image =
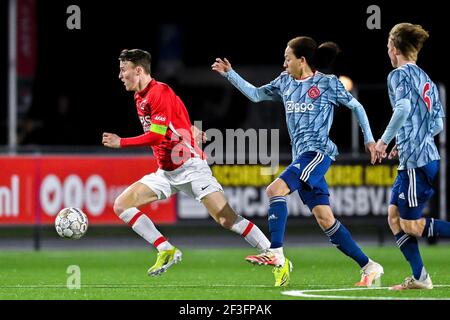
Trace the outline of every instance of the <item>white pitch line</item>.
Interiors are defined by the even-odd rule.
[[[450,298],[443,298],[421,297],[398,297],[362,296],[356,296],[334,295],[327,295],[315,294],[313,293],[323,292],[350,291],[373,290],[389,290],[391,287],[375,287],[371,288],[350,288],[322,289],[300,290],[296,290],[284,291],[280,294],[291,296],[295,296],[309,298],[317,298],[340,299],[359,299],[382,300],[450,300]],[[450,285],[434,285],[434,287],[450,287]]]
[[[185,284],[165,284],[167,285],[161,284],[87,284],[85,285],[81,284],[81,288],[165,288],[163,287],[171,288],[179,287],[194,288],[203,288],[207,287],[212,288],[235,287],[240,288],[250,287],[259,288],[274,288],[270,285],[237,285],[229,284],[209,285],[205,285],[191,284],[193,285]],[[27,289],[53,288],[57,289],[61,288],[64,289],[68,287],[65,285],[56,285],[43,284],[41,285],[0,285],[0,289],[6,288]]]
[[[149,284],[151,283],[143,284],[123,284],[81,284],[82,287],[87,288],[118,288],[122,287],[133,288],[142,288],[169,287],[213,287],[211,288],[218,287],[216,288],[225,287],[235,287],[242,288],[246,287],[253,288],[271,288],[276,289],[273,285],[251,284],[246,285],[238,284],[213,284],[209,285],[191,284]],[[12,285],[0,285],[0,289],[9,288],[22,288],[24,289],[28,288],[32,289],[37,288],[65,288],[68,287],[64,284],[44,284],[36,285],[32,284],[28,285],[26,284],[22,285],[18,284],[16,285],[10,284]],[[304,285],[310,287],[334,287],[335,285],[305,284],[299,284],[300,286]]]

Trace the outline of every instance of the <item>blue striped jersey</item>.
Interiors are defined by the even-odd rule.
[[[266,85],[256,88],[238,75],[235,71],[231,70],[225,74],[226,78],[252,101],[257,102],[265,100],[271,100],[283,102],[286,116],[286,122],[292,145],[292,156],[295,160],[302,154],[309,151],[314,151],[329,156],[333,161],[338,153],[337,147],[329,137],[329,132],[333,121],[334,107],[341,105],[347,106],[354,112],[363,131],[365,143],[374,141],[367,116],[363,107],[344,87],[335,75],[327,75],[316,71],[312,76],[301,80],[296,80],[286,72],[282,72],[278,77]]]
[[[397,132],[395,137],[398,150],[399,150],[399,170],[421,167],[434,160],[440,159],[439,153],[434,142],[433,133],[433,129],[438,121],[445,116],[439,97],[439,93],[437,87],[425,72],[415,64],[408,63],[392,71],[388,76],[388,87],[389,97],[393,110],[405,99],[410,106],[409,113],[404,124]]]

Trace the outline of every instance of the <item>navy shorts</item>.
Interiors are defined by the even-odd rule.
[[[309,208],[311,210],[318,205],[330,205],[328,187],[324,177],[331,163],[331,158],[325,155],[311,151],[303,153],[303,154],[286,168],[279,177],[281,179],[288,185],[291,194],[297,190],[302,200]]]
[[[416,220],[422,218],[422,211],[425,206],[427,201],[433,196],[434,192],[432,185],[433,181],[437,175],[439,167],[439,160],[435,160],[422,167],[404,170],[399,170],[392,189],[390,204],[396,205],[399,209],[400,217],[407,220]]]

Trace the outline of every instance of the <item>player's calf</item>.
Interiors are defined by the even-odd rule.
[[[264,251],[270,247],[270,242],[260,229],[254,224],[250,221],[246,219],[241,216],[237,216],[237,217],[230,229],[232,231],[243,236],[246,241],[253,247],[259,249],[257,250]]]
[[[203,202],[209,210],[214,219],[223,227],[236,233],[243,236],[246,241],[253,247],[257,248],[261,251],[268,249],[270,247],[270,243],[266,236],[262,232],[257,226],[247,219],[241,216],[236,214],[235,212],[228,203],[219,211],[210,210],[212,209],[208,202]]]

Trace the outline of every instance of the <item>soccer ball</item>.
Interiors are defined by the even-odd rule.
[[[86,232],[88,228],[88,220],[86,214],[81,211],[80,209],[72,207],[61,209],[61,211],[57,214],[55,221],[55,227],[57,232],[61,237],[71,239],[78,239],[82,237]]]

